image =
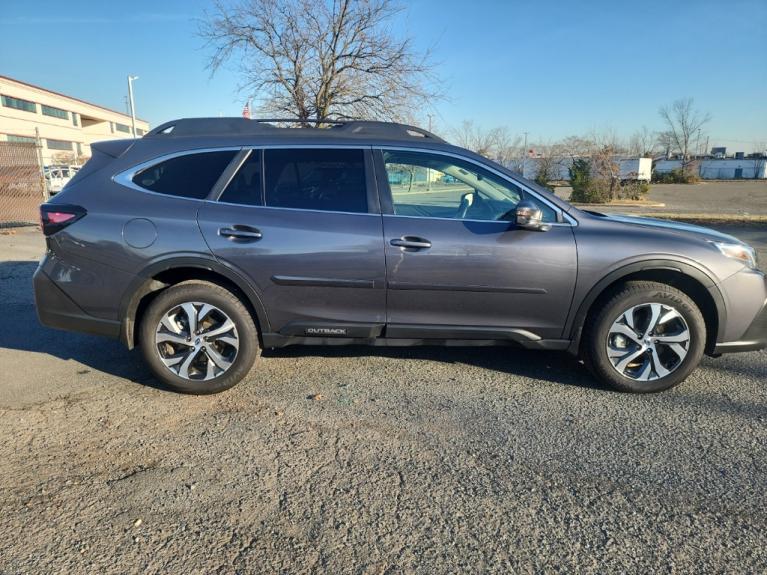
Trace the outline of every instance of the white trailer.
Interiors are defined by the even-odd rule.
[[[652,174],[652,158],[625,158],[619,160],[620,174],[620,178],[623,180],[627,180],[650,181]]]

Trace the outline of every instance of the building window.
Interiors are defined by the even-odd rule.
[[[8,134],[6,137],[8,142],[17,143],[33,144],[37,142],[34,137],[14,135]]]
[[[114,125],[116,130],[121,132],[130,133],[131,131],[130,126],[123,124],[119,123],[115,123]]]
[[[72,121],[74,126],[79,126],[78,115],[77,113],[73,112],[72,113]]]
[[[48,149],[57,150],[68,151],[72,151],[73,147],[72,142],[59,140],[47,139],[46,142]]]
[[[2,97],[2,102],[3,106],[7,107],[21,110],[29,112],[36,113],[37,109],[36,104],[33,102],[4,95]]]
[[[58,108],[41,104],[41,110],[43,114],[49,116],[64,119],[66,120],[69,119],[69,113],[65,110]]]
[[[79,142],[76,143],[77,156],[82,156],[82,144]]]
[[[110,122],[110,130],[113,134],[115,130],[115,126],[113,122]]]
[[[142,136],[146,133],[146,131],[142,129],[138,128],[136,129],[137,135]]]

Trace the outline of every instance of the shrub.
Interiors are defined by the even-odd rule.
[[[539,171],[534,180],[538,184],[554,192],[554,186],[550,184],[546,173]]]
[[[592,173],[593,167],[591,161],[584,159],[575,159],[569,170],[572,192],[569,200],[581,203],[606,203],[616,199],[623,199],[640,200],[649,190],[649,184],[643,181],[629,180],[619,182],[616,178],[596,175]]]
[[[637,200],[641,200],[649,191],[649,183],[645,181],[633,180],[628,180],[621,183],[619,190],[618,197],[622,199]]]
[[[591,168],[591,161],[582,158],[574,160],[569,170],[570,182],[572,189],[570,200],[575,202],[586,203],[601,203],[608,202],[611,198],[611,190],[610,181],[604,178],[592,177]]]
[[[694,169],[692,169],[688,166],[687,170],[680,169],[676,169],[669,172],[653,172],[652,179],[653,183],[674,184],[690,184],[699,181],[699,179]]]

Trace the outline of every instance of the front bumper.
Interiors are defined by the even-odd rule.
[[[41,265],[36,271],[33,278],[35,301],[38,318],[43,325],[58,329],[88,333],[115,338],[119,337],[120,326],[119,322],[94,317],[88,314],[60,289],[43,270]]]
[[[754,351],[767,348],[767,301],[765,301],[760,311],[755,318],[742,337],[735,341],[719,343],[715,346],[714,354]]]

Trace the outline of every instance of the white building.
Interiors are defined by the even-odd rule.
[[[619,172],[621,180],[631,180],[650,181],[652,173],[652,158],[616,158],[615,161],[619,166]],[[551,159],[552,180],[557,180],[566,181],[570,179],[569,170],[573,162],[573,157],[560,157]],[[541,158],[525,158],[523,165],[523,177],[533,179],[537,176],[540,165],[545,160]]]
[[[767,179],[767,158],[752,158],[734,159],[730,158],[724,159],[711,158],[696,161],[699,167],[699,174],[702,179]],[[654,169],[657,173],[667,173],[682,168],[682,160],[658,160]]]
[[[132,136],[131,116],[95,104],[8,77],[0,75],[0,141],[33,143],[39,142],[44,163],[70,163],[74,160],[83,160],[90,157],[90,144],[94,141],[127,138]],[[136,119],[136,136],[143,136],[149,129],[149,125],[145,120]]]

